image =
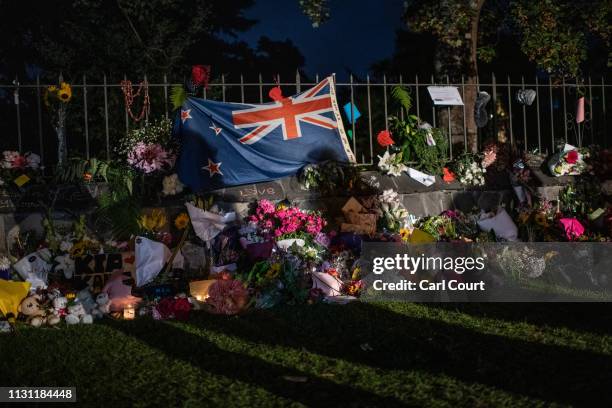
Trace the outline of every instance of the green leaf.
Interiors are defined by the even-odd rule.
[[[185,90],[183,86],[181,85],[176,85],[171,88],[171,101],[173,106],[173,110],[176,110],[180,108],[184,103],[187,99],[187,95]]]
[[[410,95],[409,91],[402,86],[394,86],[391,91],[392,96],[404,109],[407,114],[412,106],[412,99]]]

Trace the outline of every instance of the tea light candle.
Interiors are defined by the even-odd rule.
[[[129,304],[123,311],[123,315],[124,319],[129,320],[133,320],[135,317],[135,309],[133,305]]]

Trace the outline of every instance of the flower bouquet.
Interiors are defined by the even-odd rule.
[[[579,149],[569,144],[565,144],[564,148],[559,152],[551,157],[548,163],[548,167],[552,175],[556,177],[568,175],[580,175],[590,170],[589,167],[585,161],[589,156],[588,150],[584,149]]]
[[[462,184],[469,186],[476,187],[485,186],[485,174],[487,171],[478,155],[466,153],[457,158],[453,169],[458,181]]]
[[[404,225],[409,214],[407,210],[405,209],[397,192],[391,189],[388,189],[378,196],[375,203],[375,208],[379,218],[379,222],[383,228],[390,232],[398,232]]]
[[[38,176],[38,172],[40,168],[40,156],[34,153],[28,152],[23,155],[16,151],[3,151],[0,163],[0,186],[8,182],[12,182],[19,187],[21,187],[34,178]]]

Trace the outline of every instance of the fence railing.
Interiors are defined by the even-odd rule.
[[[486,108],[489,119],[486,126],[478,129],[478,146],[488,139],[505,139],[518,149],[524,151],[552,152],[564,141],[578,145],[597,144],[607,147],[609,143],[607,117],[610,110],[607,94],[609,87],[604,78],[593,79],[589,77],[582,83],[553,83],[549,80],[543,81],[536,77],[531,81],[521,77],[520,83],[512,82],[508,76],[503,82],[493,76],[475,85],[479,91],[489,92],[491,99]],[[350,76],[348,82],[336,83],[339,106],[352,102],[363,115],[353,123],[345,120],[345,128],[351,132],[350,142],[358,162],[362,164],[376,163],[380,149],[375,142],[376,133],[387,127],[389,114],[403,117],[404,113],[390,98],[390,90],[395,86],[404,86],[410,90],[413,101],[413,112],[423,120],[443,129],[449,140],[449,153],[451,157],[467,148],[466,107],[435,107],[429,95],[426,87],[436,85],[457,87],[462,97],[470,85],[465,83],[437,82],[431,77],[424,81],[417,77],[406,82],[401,76],[390,81],[384,76],[377,82],[371,81],[369,76],[359,81]],[[126,110],[120,83],[110,83],[105,76],[100,83],[90,83],[84,75],[79,82],[72,82],[73,93],[67,129],[70,155],[111,158],[117,141],[129,130],[143,123],[133,123]],[[56,140],[44,105],[44,92],[48,85],[37,79],[36,83],[22,84],[16,80],[13,84],[0,84],[0,112],[2,117],[0,147],[35,152],[41,155],[44,165],[53,164],[56,159]],[[312,81],[302,83],[299,73],[293,82],[264,82],[261,76],[255,81],[246,81],[241,74],[238,82],[229,82],[224,74],[204,91],[203,97],[222,101],[248,103],[263,103],[268,101],[267,92],[272,86],[281,85],[284,96],[300,92],[320,81],[318,76]],[[174,84],[164,76],[163,81],[148,83],[151,99],[151,112],[143,122],[149,121],[153,117],[171,117],[169,90]],[[516,98],[516,92],[532,88],[537,94],[531,106],[519,103]],[[585,96],[585,120],[580,124],[576,123],[576,101],[579,96]]]

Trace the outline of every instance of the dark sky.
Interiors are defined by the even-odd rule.
[[[260,36],[266,36],[274,40],[283,40],[290,39],[299,49],[305,58],[307,74],[313,76],[317,73],[321,75],[335,73],[342,79],[346,77],[349,70],[361,76],[366,74],[371,64],[392,54],[394,49],[395,31],[403,26],[400,20],[403,10],[403,0],[330,0],[331,18],[318,28],[313,28],[309,19],[301,11],[297,0],[258,0],[255,5],[246,11],[246,16],[259,21],[250,31],[241,34],[238,38],[255,47]]]

